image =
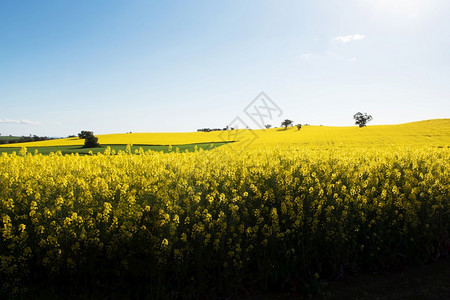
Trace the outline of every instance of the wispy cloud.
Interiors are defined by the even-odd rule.
[[[0,123],[17,124],[33,125],[37,125],[41,123],[38,122],[26,120],[23,120],[5,119],[0,119]]]
[[[309,59],[314,57],[315,55],[312,53],[304,53],[300,55],[300,58],[303,59]]]
[[[365,38],[365,35],[361,34],[355,34],[351,35],[348,35],[338,36],[334,38],[333,39],[333,40],[343,42],[341,43],[345,43],[356,40],[361,40]]]

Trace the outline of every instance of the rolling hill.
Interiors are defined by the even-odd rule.
[[[291,127],[286,130],[282,128],[276,128],[261,130],[244,130],[180,133],[135,133],[96,135],[101,145],[182,145],[212,143],[235,142],[233,146],[246,146],[277,145],[282,144],[287,145],[332,146],[366,146],[389,145],[404,145],[446,147],[450,147],[450,119],[434,119],[395,125],[375,125],[362,128],[355,126],[342,127],[324,126],[303,126],[299,132],[296,127]],[[15,144],[0,145],[7,148],[36,147],[79,146],[83,146],[84,140],[77,138],[62,139]]]

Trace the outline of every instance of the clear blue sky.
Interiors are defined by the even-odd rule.
[[[237,116],[246,117],[242,110],[263,90],[283,111],[283,115],[272,124],[278,126],[281,119],[288,118],[300,123],[332,125],[353,125],[352,115],[358,111],[371,113],[374,118],[371,124],[392,124],[426,119],[450,117],[450,2],[446,0],[395,0],[221,1],[137,1],[1,0],[0,8],[0,134],[64,136],[92,129],[96,134],[126,132],[194,131],[203,127],[224,127]]]

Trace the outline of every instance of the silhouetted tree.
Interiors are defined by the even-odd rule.
[[[93,136],[93,132],[91,131],[81,131],[78,135],[79,138],[81,139],[85,139],[90,136]]]
[[[79,138],[84,138],[85,140],[85,142],[83,148],[89,148],[100,147],[100,145],[98,142],[98,138],[94,136],[93,132],[91,131],[81,131],[78,135]]]
[[[292,120],[286,119],[280,124],[285,127],[285,131],[286,130],[288,126],[292,126],[293,122]]]
[[[359,126],[360,128],[366,126],[367,122],[371,121],[373,119],[372,116],[365,113],[357,112],[353,117],[354,121],[355,119],[355,124]]]
[[[302,126],[302,124],[296,124],[297,129],[300,130]]]
[[[268,129],[272,127],[272,125],[271,124],[267,124],[265,125],[264,125],[266,129]]]

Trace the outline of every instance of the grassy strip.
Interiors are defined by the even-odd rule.
[[[126,151],[127,145],[102,145],[101,147],[93,148],[83,148],[80,146],[65,146],[43,147],[33,147],[27,148],[28,153],[32,153],[36,150],[40,153],[46,155],[60,151],[63,155],[68,154],[77,153],[80,155],[87,155],[91,150],[94,155],[99,152],[103,153],[108,146],[113,150],[117,152],[120,151]],[[162,151],[165,153],[172,151],[176,151],[177,148],[179,152],[186,152],[184,151],[193,152],[197,146],[198,149],[208,150],[212,148],[221,146],[228,143],[226,142],[221,142],[219,143],[201,143],[197,144],[177,145],[172,146],[166,145],[135,145],[131,146],[131,152],[134,153],[141,148],[145,151],[149,150],[161,152]],[[5,147],[0,149],[0,153],[6,153],[11,154],[14,150],[17,154],[20,151],[21,147]]]

